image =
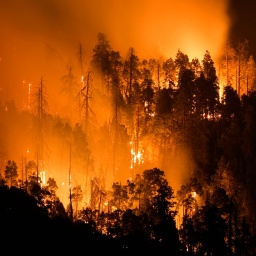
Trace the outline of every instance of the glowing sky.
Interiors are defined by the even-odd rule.
[[[53,98],[58,94],[60,85],[60,77],[65,74],[67,65],[71,65],[77,62],[77,55],[78,43],[81,42],[85,50],[87,62],[91,57],[93,48],[97,41],[97,33],[102,32],[106,34],[114,50],[119,51],[124,58],[130,46],[134,47],[139,58],[157,58],[162,55],[166,57],[174,57],[178,49],[189,55],[190,59],[196,57],[201,60],[205,51],[209,50],[213,58],[216,58],[226,38],[230,22],[227,12],[227,0],[185,0],[181,1],[160,0],[156,1],[142,0],[96,0],[92,1],[72,0],[10,0],[6,1],[0,0],[0,86],[1,90],[0,99],[11,98],[19,100],[19,90],[24,80],[34,85],[38,84],[42,74]]]

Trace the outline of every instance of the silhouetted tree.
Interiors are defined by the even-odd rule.
[[[57,195],[58,186],[54,178],[50,178],[47,180],[47,184],[43,187],[42,192],[43,197],[42,199],[44,206],[45,207],[46,207],[48,212],[48,216],[52,219],[53,218],[59,217],[68,218],[68,216],[62,203]]]
[[[76,111],[78,108],[80,102],[78,102],[77,98],[76,98],[79,92],[79,86],[76,80],[78,80],[77,79],[74,74],[71,66],[67,66],[67,74],[62,77],[61,80],[63,84],[61,87],[60,93],[65,95],[67,97],[67,101],[65,109],[65,114],[66,112],[70,123],[74,122],[75,119],[76,121],[77,116],[74,115]]]
[[[9,187],[15,186],[19,185],[17,183],[18,174],[17,169],[18,169],[17,165],[14,161],[8,160],[7,164],[4,171],[4,176],[9,185]]]
[[[222,103],[221,110],[221,114],[223,121],[231,121],[231,119],[238,115],[240,110],[240,100],[236,90],[235,90],[230,86],[226,86],[224,89],[224,91],[221,103]]]
[[[43,77],[42,76],[39,84],[35,91],[33,96],[34,98],[33,107],[34,123],[36,131],[36,139],[35,137],[36,144],[36,148],[35,150],[36,154],[37,170],[36,175],[38,180],[40,172],[45,172],[45,162],[46,142],[45,137],[48,112],[49,105],[48,104],[48,94],[45,86]]]
[[[72,188],[72,200],[74,204],[75,209],[75,213],[74,216],[76,220],[78,217],[78,211],[81,203],[83,199],[83,192],[81,188],[81,185],[77,185]]]

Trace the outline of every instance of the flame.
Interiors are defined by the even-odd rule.
[[[143,164],[144,161],[143,156],[142,149],[138,149],[136,153],[134,142],[130,142],[131,148],[130,153],[131,151],[131,161],[130,168],[135,170],[136,166]]]
[[[43,185],[47,184],[46,183],[46,171],[40,171],[39,176],[41,180]]]
[[[32,85],[31,83],[27,83],[24,79],[22,82],[23,86],[23,110],[30,110],[31,108],[31,91]]]

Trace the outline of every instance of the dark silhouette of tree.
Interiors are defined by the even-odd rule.
[[[123,210],[124,211],[128,209],[129,207],[128,201],[129,197],[128,196],[127,185],[121,185],[121,183],[115,182],[117,183],[113,183],[112,188],[113,189],[112,200],[110,201],[111,205],[112,206],[119,210]]]
[[[165,167],[166,158],[162,155],[168,155],[173,147],[173,142],[175,130],[175,121],[172,114],[173,114],[174,94],[173,89],[169,88],[169,89],[164,88],[157,91],[154,98],[155,102],[155,106],[154,115],[148,123],[147,128],[147,133],[143,135],[145,136],[144,144],[151,142],[152,147],[154,147],[153,155],[149,155],[149,151],[145,150],[145,160],[147,156],[154,160],[151,162],[158,161],[159,166],[163,168]]]
[[[18,174],[17,169],[18,169],[17,165],[14,161],[8,160],[7,164],[4,171],[4,176],[6,180],[8,183],[9,187],[15,186],[19,185],[17,183]]]
[[[144,107],[145,123],[146,126],[148,119],[153,115],[154,99],[154,91],[152,87],[152,83],[154,83],[150,80],[148,81],[146,81],[146,86],[142,91],[141,102]]]
[[[205,97],[204,101],[208,101],[206,102],[205,103],[206,108],[204,112],[204,113],[211,116],[211,117],[215,117],[216,110],[218,109],[219,97],[218,89],[219,90],[218,80],[214,63],[208,50],[206,52],[202,61],[202,67],[204,76],[206,80],[205,88],[204,89],[205,93]]]
[[[233,171],[236,176],[237,177],[242,178],[244,174],[243,173],[242,149],[241,148],[242,143],[241,130],[241,124],[237,118],[235,118],[231,123],[228,130],[227,128],[222,134],[220,142],[220,146],[223,152],[224,153],[222,153],[225,158],[226,162],[229,163],[229,166]]]
[[[228,86],[227,85],[224,89],[224,91],[222,101],[222,111],[221,113],[223,120],[227,120],[230,121],[233,117],[238,115],[239,114],[240,106],[240,100],[238,95],[236,91],[232,87]]]
[[[19,189],[15,187],[8,188],[4,186],[0,186],[0,220],[1,232],[3,236],[2,241],[7,247],[12,246],[11,253],[18,253],[20,250],[20,246],[29,241],[32,244],[36,243],[43,238],[43,233],[47,232],[48,227],[48,218],[46,210],[38,207],[37,201],[33,196],[29,196],[24,190]],[[24,235],[24,230],[27,232]],[[44,250],[44,248],[40,251]]]
[[[93,99],[92,95],[93,91],[92,82],[92,73],[90,72],[89,71],[86,77],[83,77],[83,86],[79,93],[80,101],[80,106],[81,120],[84,125],[85,129],[84,127],[85,132],[88,137],[89,131],[92,132],[92,119],[95,119],[95,115],[92,109],[92,103]]]
[[[34,96],[34,100],[33,105],[34,103],[33,114],[35,119],[36,135],[36,155],[37,171],[36,175],[38,180],[40,173],[45,171],[45,156],[46,148],[45,137],[47,120],[48,112],[48,96],[44,83],[43,77],[41,77],[40,83],[35,92],[33,96]]]
[[[150,216],[152,228],[151,232],[155,233],[154,228],[158,229],[157,226],[163,224],[166,220],[168,223],[172,222],[172,227],[175,231],[175,222],[170,219],[175,217],[176,213],[173,209],[175,205],[173,189],[169,186],[167,181],[164,176],[164,172],[157,168],[154,168],[149,170],[145,170],[142,177],[143,179],[143,183],[140,207],[140,211],[144,212]],[[164,233],[160,234],[155,234],[157,240],[164,239]]]
[[[188,114],[186,120],[185,132],[184,136],[186,140],[186,145],[190,150],[192,157],[196,164],[196,168],[195,175],[202,175],[207,168],[209,173],[213,173],[217,165],[220,152],[219,151],[218,138],[219,135],[217,130],[215,129],[217,120],[218,123],[220,107],[218,89],[218,81],[214,64],[209,52],[206,51],[201,67],[194,67],[189,71],[197,72],[193,74],[190,91],[192,95],[191,104],[191,110],[187,110]],[[185,89],[186,91],[190,89]]]
[[[138,214],[135,215],[136,209],[135,212],[127,210],[123,215],[123,220],[124,222],[121,227],[124,228],[127,235],[127,242],[131,241],[131,235],[134,234],[141,243],[138,247],[141,248],[146,245],[144,249],[146,250],[150,248],[149,242],[153,238],[154,241],[161,241],[161,249],[158,248],[160,254],[166,251],[168,251],[173,254],[178,253],[179,243],[178,232],[176,228],[174,219],[175,215],[175,211],[171,209],[175,206],[173,191],[164,176],[164,172],[157,168],[154,168],[149,170],[145,170],[141,178],[137,177],[136,181],[141,185],[134,186],[129,182],[130,193],[134,195],[136,186],[138,188],[137,195],[140,201],[139,205],[140,205]],[[130,218],[130,222],[131,226],[127,226],[126,218]],[[138,223],[136,227],[131,224],[133,223]],[[133,242],[133,246],[137,244]],[[143,226],[144,232],[141,229]]]
[[[25,184],[26,190],[28,185],[28,181],[30,177],[30,176],[35,175],[36,175],[37,171],[37,166],[35,161],[30,160],[30,161],[27,162],[25,166]]]
[[[177,73],[176,69],[176,65],[173,59],[172,58],[168,58],[168,59],[164,61],[162,66],[165,88],[174,88],[174,86],[177,86],[177,79],[176,77]]]
[[[127,85],[125,93],[125,98],[127,101],[128,105],[130,104],[134,104],[134,100],[136,102],[137,97],[136,97],[140,74],[139,67],[140,63],[139,58],[135,53],[135,49],[131,47],[128,52],[127,56],[124,62],[123,75],[123,77]]]
[[[110,43],[107,39],[107,38],[106,34],[102,33],[98,33],[97,37],[98,41],[97,45],[95,46],[93,50],[93,54],[91,62],[92,67],[97,71],[100,73],[102,85],[101,92],[103,94],[107,91],[109,87],[110,71],[111,67],[110,62],[110,53],[112,49]]]
[[[41,178],[35,173],[33,173],[33,174],[29,176],[28,181],[27,190],[28,194],[32,195],[40,204],[42,208],[43,207],[43,203],[42,198],[43,200],[42,186],[41,188],[42,183]]]
[[[83,220],[84,222],[89,224],[93,229],[96,229],[96,226],[97,212],[93,210],[89,207],[87,207],[78,212],[79,219]]]
[[[100,190],[101,192],[100,186],[100,182],[99,178],[95,177],[91,180],[90,188],[91,190],[90,196],[91,194],[90,201],[90,208],[93,210],[99,210],[97,209],[100,201],[100,195],[101,197]]]
[[[66,116],[69,118],[69,122],[72,123],[75,118],[77,118],[74,114],[76,111],[80,102],[78,103],[77,97],[79,90],[79,86],[77,82],[77,79],[74,74],[71,66],[67,66],[67,74],[62,77],[61,80],[63,83],[63,85],[61,87],[60,93],[65,95],[67,97],[67,101],[65,111],[68,115]]]
[[[176,70],[178,71],[178,75],[179,73],[184,71],[184,69],[189,69],[190,63],[189,64],[189,59],[188,55],[184,53],[179,49],[178,50],[176,54],[174,62],[175,62]]]
[[[241,177],[245,182],[246,190],[250,191],[248,194],[250,198],[247,197],[247,202],[251,205],[250,209],[250,215],[255,216],[256,209],[255,206],[256,191],[254,181],[256,177],[255,171],[256,163],[255,159],[256,145],[256,135],[255,137],[256,122],[255,118],[256,114],[256,92],[251,93],[247,96],[244,95],[242,98],[242,114],[244,122],[242,134],[241,133],[242,138],[242,142],[241,148],[244,161],[243,174]]]
[[[83,192],[81,188],[81,185],[77,185],[72,188],[72,199],[74,207],[75,212],[74,213],[74,218],[77,219],[78,217],[78,211],[81,203],[83,199]]]
[[[148,229],[144,229],[147,227],[147,220],[149,225],[149,219],[146,220],[147,217],[144,215],[138,215],[134,214],[132,210],[128,209],[130,210],[125,211],[122,216],[122,233],[121,238],[125,244],[127,248],[127,252],[132,253],[145,253],[150,252],[151,244],[150,234],[148,233]],[[152,250],[151,253],[153,253]]]
[[[52,219],[60,216],[64,218],[68,218],[68,216],[62,203],[57,195],[58,186],[54,178],[50,178],[47,180],[47,184],[43,187],[42,191],[43,195],[43,203],[45,207],[46,207],[48,212],[48,216]]]
[[[5,178],[3,177],[1,173],[0,174],[0,186],[4,186],[7,185],[6,182]]]
[[[174,93],[172,89],[162,88],[164,89],[159,90],[156,95],[156,99],[155,114],[157,116],[163,117],[166,115],[167,117],[169,113],[169,116],[172,112],[173,103],[173,99]]]
[[[227,250],[224,239],[225,223],[223,219],[214,206],[207,209],[206,208],[204,223],[201,224],[204,225],[202,229],[203,230],[202,235],[202,249],[200,249],[204,252],[210,253],[213,255],[227,255]]]
[[[109,125],[110,125],[110,135],[113,142],[111,146],[112,148],[112,162],[113,180],[115,181],[118,179],[120,167],[122,164],[121,159],[122,153],[121,155],[122,149],[122,143],[123,137],[125,140],[125,130],[123,130],[123,126],[121,124],[121,117],[124,112],[125,104],[123,93],[124,88],[123,87],[121,79],[121,74],[123,66],[122,64],[121,57],[119,52],[111,51],[110,54],[110,63],[111,67],[110,78],[110,83],[109,94],[111,105],[111,117]]]
[[[193,106],[194,101],[193,97],[194,93],[194,82],[195,76],[192,70],[182,68],[179,73],[179,77],[178,88],[176,92],[176,94],[175,101],[173,106],[174,110],[174,118],[176,121],[177,128],[179,132],[175,142],[181,145],[187,145],[187,144],[190,139],[188,131],[190,130],[193,124],[193,119],[191,115],[194,111]]]

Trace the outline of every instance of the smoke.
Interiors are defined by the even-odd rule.
[[[199,0],[193,1],[189,0],[181,1],[171,1],[161,0],[159,1],[140,1],[139,4],[135,1],[129,2],[124,1],[113,9],[111,15],[115,19],[106,25],[105,30],[114,46],[124,53],[129,46],[135,47],[138,55],[148,58],[157,57],[161,55],[169,57],[174,57],[178,49],[189,55],[190,58],[198,57],[200,60],[207,49],[209,50],[213,57],[217,58],[220,51],[226,40],[226,36],[229,26],[229,21],[226,13],[227,1],[207,1]],[[102,17],[103,20],[110,20],[107,11]]]
[[[65,74],[67,65],[73,65],[77,63],[77,51],[79,42],[84,46],[87,62],[91,60],[92,50],[97,42],[97,34],[101,32],[106,34],[113,49],[120,52],[123,57],[130,47],[134,47],[137,55],[141,58],[175,57],[178,49],[189,55],[190,59],[196,57],[201,60],[206,50],[210,52],[213,58],[217,58],[226,38],[230,23],[226,13],[228,4],[227,0],[194,0],[172,1],[168,0],[150,1],[145,0],[133,1],[125,0],[121,1],[115,0],[106,1],[100,0],[88,1],[53,0],[49,1],[41,0],[11,0],[0,2],[0,27],[1,31],[0,50],[0,87],[5,89],[4,98],[9,97],[19,99],[21,85],[24,80],[36,86],[40,80],[41,76],[44,76],[53,98],[59,93],[60,77]]]
[[[169,0],[151,1],[144,0],[136,1],[123,0],[125,1],[112,0],[108,1],[97,0],[92,3],[89,1],[82,2],[76,1],[72,8],[71,16],[73,21],[72,27],[80,34],[89,35],[94,35],[98,32],[106,33],[114,49],[120,51],[122,55],[126,54],[129,47],[134,47],[139,56],[147,58],[156,58],[162,55],[173,58],[179,48],[191,58],[197,57],[201,59],[206,50],[209,50],[213,57],[217,58],[222,47],[225,42],[230,23],[227,13],[228,4],[227,0],[210,0],[206,1],[202,0],[167,1]],[[67,4],[66,8],[69,8]]]

